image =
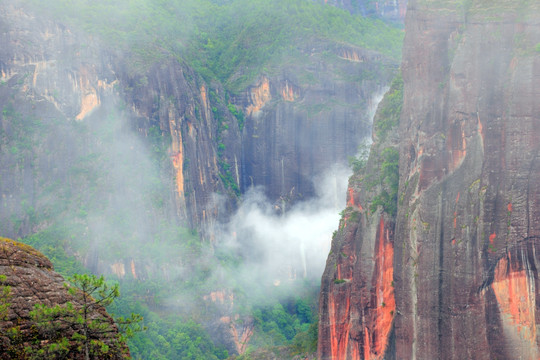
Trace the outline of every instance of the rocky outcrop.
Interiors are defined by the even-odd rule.
[[[0,294],[6,294],[2,289],[9,288],[6,296],[0,295],[0,307],[7,304],[7,311],[1,315],[6,317],[0,320],[0,359],[6,359],[23,358],[38,344],[37,350],[48,345],[49,337],[44,338],[42,333],[36,330],[36,325],[29,313],[34,309],[34,305],[41,304],[51,307],[64,305],[69,302],[76,307],[81,305],[79,297],[71,295],[64,285],[64,278],[54,271],[51,262],[44,255],[27,245],[4,238],[0,238],[0,274],[6,278],[0,284],[1,289]],[[129,352],[126,346],[117,340],[118,332],[113,320],[106,312],[103,307],[99,306],[89,315],[94,318],[99,317],[109,324],[113,332],[103,332],[101,340],[110,347],[106,359],[123,359],[129,357]],[[73,344],[67,354],[70,359],[83,359],[84,355],[77,349],[77,344]],[[70,340],[74,329],[62,327],[61,333],[52,334],[56,337],[64,337]],[[25,346],[30,348],[25,350]]]
[[[540,310],[538,273],[540,241],[538,223],[540,190],[534,181],[539,172],[538,143],[535,129],[540,123],[539,112],[534,83],[540,74],[539,30],[540,4],[500,1],[473,1],[457,4],[451,1],[409,1],[402,68],[404,83],[403,109],[399,126],[399,188],[396,218],[379,220],[376,212],[368,217],[381,228],[378,232],[367,232],[370,227],[363,218],[346,226],[359,235],[335,241],[333,253],[342,251],[349,256],[348,246],[358,249],[369,243],[366,253],[356,252],[355,264],[365,264],[362,273],[344,273],[344,283],[326,287],[335,273],[328,269],[335,261],[330,255],[321,296],[321,319],[330,319],[327,324],[321,324],[319,354],[322,359],[369,358],[421,359],[502,358],[538,359],[540,352],[540,338],[537,331]],[[393,273],[391,285],[396,308],[385,318],[384,311],[389,302],[373,304],[390,294],[384,278]],[[355,288],[366,288],[366,279],[372,279],[370,297]],[[373,323],[374,317],[382,320],[376,324],[392,324],[379,333]],[[340,299],[337,307],[331,300]],[[394,220],[395,226],[385,227]],[[390,247],[393,232],[393,251]]]

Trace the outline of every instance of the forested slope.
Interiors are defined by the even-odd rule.
[[[121,283],[123,296],[115,312],[137,311],[145,315],[149,330],[132,340],[132,355],[144,358],[176,358],[184,350],[205,358],[227,356],[223,349],[216,348],[204,331],[214,329],[213,338],[226,345],[231,354],[253,347],[290,345],[297,334],[297,353],[312,347],[315,299],[318,285],[300,286],[300,279],[264,304],[255,303],[266,295],[262,289],[251,289],[233,275],[251,249],[222,249],[222,226],[242,201],[242,194],[253,185],[263,185],[270,200],[286,210],[296,201],[316,195],[312,177],[354,154],[370,127],[367,110],[396,72],[403,32],[378,20],[357,16],[340,9],[307,1],[147,1],[113,2],[10,0],[0,5],[0,102],[1,112],[0,167],[0,235],[19,238],[46,253],[61,274],[90,271],[105,274]]]

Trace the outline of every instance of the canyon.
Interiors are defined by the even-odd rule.
[[[536,83],[540,76],[540,5],[533,1],[492,0],[324,1],[259,2],[250,9],[246,1],[170,2],[137,1],[137,7],[112,8],[111,17],[93,16],[112,4],[75,2],[67,9],[60,0],[41,8],[36,0],[7,0],[0,4],[0,237],[17,238],[47,253],[60,273],[91,272],[108,275],[128,289],[127,305],[143,310],[153,322],[147,339],[137,339],[135,356],[151,357],[148,343],[165,344],[169,358],[180,358],[189,344],[172,351],[181,338],[205,339],[207,332],[222,349],[212,348],[212,360],[234,356],[259,358],[380,359],[537,359],[540,355],[539,261],[540,241],[539,129],[540,113]],[[320,176],[350,161],[353,169],[346,192],[346,205],[336,226],[321,282],[318,305],[314,296],[319,286],[308,283],[306,265],[286,263],[295,238],[283,235],[288,216],[320,196]],[[50,260],[26,245],[2,239],[1,275],[14,270],[28,277],[11,287],[17,293],[29,293],[23,286],[31,276],[52,281],[34,294],[39,301],[66,300]],[[177,320],[175,332],[158,330],[157,325],[178,314],[189,315],[202,325]],[[255,227],[268,221],[262,232],[278,234],[282,240],[256,236]],[[358,154],[371,132],[369,158]],[[310,252],[303,243],[293,249],[296,259]],[[401,61],[399,50],[403,17],[406,30]],[[369,112],[384,94],[371,125]],[[282,4],[294,23],[281,20]],[[8,316],[28,318],[28,308]],[[281,275],[270,280],[268,263]],[[124,25],[124,11],[135,19]],[[312,348],[318,327],[317,354]],[[387,23],[351,13],[383,18]],[[218,15],[234,14],[236,21]],[[318,323],[311,311],[318,307]]]
[[[259,188],[269,202],[272,216],[283,215],[300,203],[317,197],[316,177],[333,169],[334,164],[347,164],[371,130],[369,110],[397,72],[401,31],[377,21],[347,18],[366,27],[371,41],[345,41],[347,33],[331,22],[332,35],[311,30],[307,40],[276,39],[271,51],[256,53],[260,45],[252,39],[232,41],[230,54],[248,50],[249,56],[259,56],[260,63],[226,63],[234,69],[223,73],[210,62],[225,55],[211,53],[215,47],[229,45],[201,19],[200,29],[179,27],[169,45],[157,36],[146,42],[145,22],[141,20],[137,39],[117,21],[124,9],[105,19],[92,17],[96,9],[83,1],[64,7],[61,0],[44,6],[33,0],[9,0],[0,5],[0,228],[2,236],[18,239],[43,251],[62,275],[90,271],[108,276],[130,290],[126,303],[136,299],[164,319],[183,314],[202,324],[216,343],[225,347],[232,355],[247,352],[249,341],[265,335],[251,313],[251,287],[237,281],[239,262],[266,256],[247,232],[242,249],[223,249],[230,237],[237,240],[237,232],[225,233],[223,229],[243,204],[250,189]],[[337,18],[351,16],[348,12],[296,0],[300,20],[321,24],[317,17],[331,13]],[[302,283],[308,267],[284,263],[280,272],[281,289]],[[302,329],[298,326],[277,340],[290,343],[295,332],[306,332],[313,321],[311,313],[303,317]],[[166,328],[150,330],[173,344],[175,333],[163,330],[177,325],[166,324]],[[154,349],[145,338],[139,341],[135,356]],[[159,14],[163,23],[178,24],[175,16]],[[160,10],[158,2],[142,2],[138,4]],[[294,249],[297,263],[304,250]],[[147,13],[129,8],[146,20]],[[282,8],[263,5],[279,14]],[[170,351],[167,356],[174,358],[182,355]],[[244,41],[250,46],[233,48]],[[221,359],[227,352],[214,351]],[[94,7],[114,5],[99,2]],[[288,314],[282,307],[277,314]]]

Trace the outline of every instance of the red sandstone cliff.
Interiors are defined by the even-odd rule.
[[[334,233],[331,250],[322,279],[320,298],[318,356],[322,359],[354,359],[382,357],[388,350],[396,308],[393,277],[395,210],[394,204],[397,188],[397,138],[394,134],[401,106],[402,84],[399,77],[393,82],[392,86],[379,105],[379,111],[375,118],[374,131],[377,142],[372,146],[370,158],[362,168],[356,169],[354,175],[350,178],[347,196],[347,207],[343,213],[338,230]],[[381,117],[382,113],[391,115],[389,119]],[[374,205],[375,200],[381,203],[380,207]]]
[[[364,211],[355,223],[347,222],[344,235],[335,238],[322,285],[319,357],[323,359],[516,359],[538,359],[540,355],[540,338],[537,329],[540,319],[539,280],[538,276],[540,241],[540,187],[537,179],[540,174],[539,146],[540,106],[536,84],[540,75],[539,28],[540,6],[537,2],[473,1],[457,4],[453,1],[420,1],[409,1],[402,70],[404,83],[403,107],[399,127],[399,192],[397,196],[397,213],[394,219],[365,211],[369,204],[361,203]],[[392,302],[378,302],[391,292],[395,298],[395,310]],[[350,262],[349,268],[362,270],[343,272],[343,262]],[[341,271],[344,282],[330,282]],[[385,276],[391,276],[390,291],[385,286]],[[373,197],[360,193],[359,197],[373,201]],[[365,188],[370,181],[363,178],[360,185]],[[387,317],[380,313],[392,308]],[[378,156],[376,147],[371,156]]]

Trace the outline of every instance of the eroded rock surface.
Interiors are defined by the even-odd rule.
[[[4,304],[9,304],[5,319],[0,320],[0,359],[25,358],[22,351],[25,346],[34,346],[40,343],[44,346],[48,343],[48,339],[40,338],[41,333],[36,332],[35,325],[29,314],[37,303],[52,307],[58,305],[63,306],[69,301],[76,307],[81,305],[79,298],[69,294],[62,276],[55,272],[49,259],[36,250],[29,246],[6,238],[0,238],[0,274],[7,278],[0,284],[2,288],[9,287],[9,296],[2,299]],[[99,306],[90,316],[95,317],[100,317],[110,324],[111,332],[104,332],[100,340],[111,347],[110,351],[105,358],[110,359],[123,359],[129,356],[129,352],[125,346],[119,345],[116,339],[118,332],[112,318],[108,315],[103,307]],[[63,328],[63,334],[56,334],[70,339],[74,329],[69,328]],[[69,358],[75,359],[84,358],[83,353],[72,351]],[[20,335],[9,335],[15,329],[20,332]]]
[[[377,212],[357,218],[356,225],[348,222],[346,228],[354,232],[337,240],[324,277],[321,304],[321,326],[336,330],[320,333],[319,356],[324,359],[374,358],[411,359],[537,359],[540,355],[540,339],[537,329],[540,322],[539,280],[540,188],[536,180],[540,174],[538,130],[540,123],[537,81],[540,76],[540,5],[536,2],[504,1],[419,1],[409,1],[402,70],[404,83],[403,109],[399,126],[399,188],[396,217],[383,223],[396,222],[388,231],[393,234],[393,250],[389,249],[381,256],[380,232],[366,231],[381,223]],[[378,317],[385,324],[379,314],[389,303],[373,305],[374,300],[388,292],[373,289],[367,296],[354,288],[366,289],[373,274],[390,274],[395,302],[389,336],[379,337],[371,319]],[[347,259],[352,253],[357,257],[350,262],[364,266],[360,273],[344,273],[344,283],[327,286],[336,272],[327,269],[343,262],[331,259],[342,256]],[[364,252],[350,252],[348,248],[361,249],[369,244]],[[341,313],[332,317],[332,306]],[[385,262],[393,251],[393,262]]]

